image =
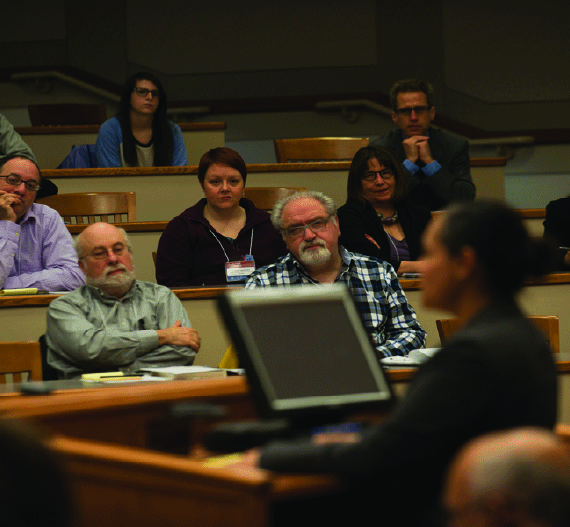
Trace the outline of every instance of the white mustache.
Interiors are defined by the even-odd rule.
[[[325,247],[326,249],[326,244],[323,240],[317,239],[315,239],[311,241],[306,241],[306,240],[301,243],[299,248],[301,252],[302,252],[311,246],[316,246]]]
[[[104,276],[106,277],[113,272],[117,271],[118,270],[122,270],[126,272],[128,271],[125,265],[118,263],[117,264],[111,265],[107,265],[104,271]]]

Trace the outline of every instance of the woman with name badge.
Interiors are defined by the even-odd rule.
[[[255,207],[251,201],[242,197],[247,175],[246,164],[239,154],[230,148],[220,147],[208,151],[201,158],[198,169],[198,178],[205,197],[170,221],[160,239],[157,252],[156,277],[158,283],[171,287],[185,287],[189,286],[239,284],[244,282],[255,269],[272,263],[287,252],[284,240],[271,223],[269,213]]]
[[[391,263],[399,275],[406,273],[417,273],[419,269],[418,258],[420,254],[420,244],[421,236],[431,218],[430,211],[422,206],[411,204],[407,198],[407,182],[400,165],[392,154],[385,147],[367,146],[358,150],[353,159],[349,172],[347,183],[347,203],[338,209],[338,215],[341,234],[339,241],[347,250],[371,256]]]
[[[183,166],[188,164],[186,148],[180,127],[167,118],[167,103],[166,94],[160,81],[154,74],[141,72],[129,77],[124,85],[120,103],[120,109],[116,116],[104,122],[101,126],[96,143],[97,167],[122,167]]]

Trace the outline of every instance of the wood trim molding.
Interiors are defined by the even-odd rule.
[[[198,167],[193,165],[178,167],[136,167],[65,169],[47,169],[42,171],[43,178],[56,179],[72,177],[103,177],[112,176],[116,177],[127,176],[150,176],[155,177],[159,175],[197,175]],[[294,163],[279,163],[247,164],[248,173],[261,172],[293,172],[349,170],[351,162],[345,161],[339,162],[335,161],[328,162]],[[504,166],[506,162],[505,158],[499,157],[492,158],[475,158],[471,160],[471,166],[475,167],[486,166]]]
[[[73,134],[98,133],[101,125],[84,125],[80,126],[50,126],[28,127],[16,127],[15,130],[21,135],[54,135]],[[177,123],[183,131],[198,131],[225,130],[228,125],[224,122],[199,122],[197,123]]]

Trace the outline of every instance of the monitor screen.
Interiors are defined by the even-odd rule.
[[[392,402],[392,393],[388,380],[377,358],[352,297],[344,285],[271,287],[248,290],[233,290],[220,299],[220,308],[246,373],[259,409],[263,417],[273,417],[333,413],[345,413],[366,405]]]

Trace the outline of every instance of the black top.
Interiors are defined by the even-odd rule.
[[[430,511],[437,509],[445,469],[460,447],[475,437],[488,432],[522,426],[554,427],[557,414],[557,378],[554,360],[542,334],[511,302],[496,302],[483,310],[465,327],[449,340],[442,350],[420,368],[402,401],[382,424],[368,429],[359,443],[316,446],[307,442],[275,443],[262,450],[260,467],[287,472],[336,472],[345,476],[358,490],[353,496],[362,496],[358,508],[367,507],[373,511],[390,509],[398,518],[398,525],[432,525]],[[342,512],[342,501],[337,498],[331,506]],[[350,511],[353,515],[355,503],[350,503]]]
[[[367,255],[389,262],[397,271],[400,263],[390,259],[390,242],[381,222],[373,206],[368,202],[363,203],[355,200],[350,200],[338,209],[338,215],[341,234],[339,243],[349,251]],[[399,221],[402,227],[408,247],[411,260],[418,260],[421,250],[421,236],[431,218],[431,212],[424,207],[410,204],[408,200],[395,205]],[[380,250],[366,238],[366,234],[373,238],[379,246]]]
[[[552,240],[556,247],[570,247],[570,196],[552,201],[547,205],[544,224],[544,236]],[[564,265],[563,259],[566,252],[565,250],[558,250],[558,260],[556,263],[556,269],[560,271],[568,271],[570,267]]]

